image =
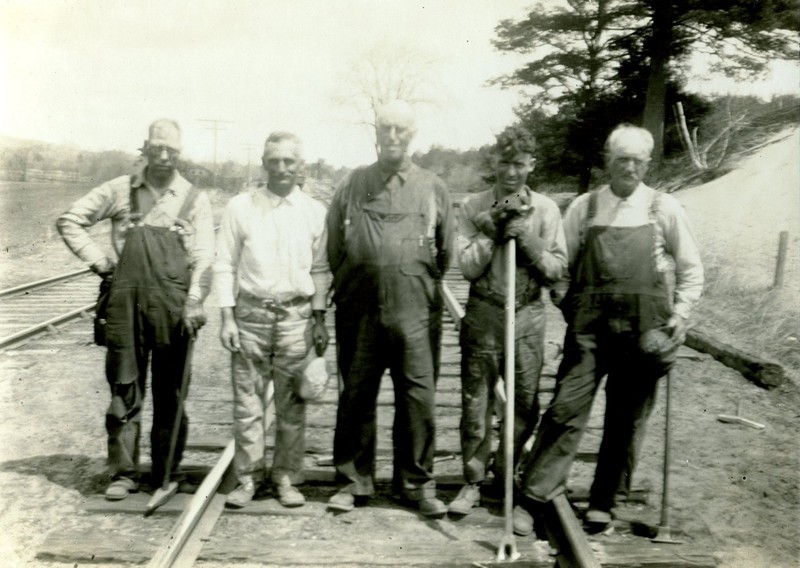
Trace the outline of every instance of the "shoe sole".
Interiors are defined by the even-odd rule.
[[[139,488],[127,489],[123,495],[123,493],[113,494],[115,493],[110,494],[106,492],[104,494],[105,499],[109,501],[120,501],[125,499],[130,496],[131,493],[137,493]]]
[[[111,495],[105,494],[105,499],[109,501],[120,501],[125,499],[130,496],[130,492],[124,495]]]
[[[447,515],[448,510],[445,510],[440,512],[438,511],[428,512],[424,512],[420,511],[420,514],[426,518],[442,518]]]
[[[349,512],[353,510],[355,506],[354,504],[350,505],[337,504],[327,503],[327,509],[340,512]]]
[[[449,507],[447,512],[449,515],[453,515],[462,517],[468,515],[472,511],[473,507],[466,508],[454,507]]]
[[[237,502],[226,501],[225,506],[225,507],[229,508],[238,509],[244,508],[249,502],[245,503]]]
[[[284,507],[289,508],[295,508],[303,506],[305,503],[305,501],[295,501],[291,502],[278,500],[279,504]]]

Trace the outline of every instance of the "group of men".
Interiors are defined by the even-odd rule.
[[[151,444],[153,481],[182,478],[180,467],[188,423],[182,404],[191,343],[206,320],[203,307],[213,276],[221,310],[220,342],[231,354],[236,473],[240,484],[228,495],[227,506],[244,507],[265,484],[267,471],[278,502],[287,507],[302,506],[306,402],[299,386],[309,359],[323,355],[329,342],[324,320],[330,290],[334,304],[340,389],[333,449],[338,488],[326,506],[347,512],[375,495],[376,407],[381,379],[388,367],[394,389],[392,494],[427,517],[465,515],[480,502],[482,483],[493,474],[497,480],[511,467],[516,479],[514,531],[531,534],[538,507],[562,492],[600,380],[608,374],[605,430],[586,521],[608,523],[616,494],[628,487],[659,377],[668,371],[704,281],[697,248],[679,202],[644,185],[654,139],[642,128],[624,124],[609,135],[605,154],[611,184],[576,199],[562,216],[556,203],[526,185],[535,165],[535,142],[526,131],[511,127],[496,138],[493,187],[467,198],[456,214],[443,180],[412,163],[408,148],[416,132],[413,109],[395,100],[377,111],[378,161],[351,173],[337,186],[329,210],[300,190],[304,154],[295,134],[275,131],[265,140],[262,181],[229,200],[215,238],[210,202],[175,169],[181,146],[179,125],[168,119],[151,124],[140,171],[100,185],[75,203],[56,223],[67,245],[99,275],[110,292],[106,316],[106,373],[112,395],[106,418],[111,479],[105,497],[119,500],[138,489],[139,434],[148,363],[150,359],[154,414]],[[460,432],[465,484],[448,506],[437,498],[433,467],[436,437],[435,410],[443,303],[441,281],[453,258],[471,287],[461,330],[462,414]],[[504,308],[508,280],[503,255],[511,238],[516,242],[514,421],[501,427],[513,429],[513,464],[493,455],[492,425],[497,380],[504,374]],[[544,353],[546,287],[569,324],[554,397],[539,425],[538,391]],[[265,414],[270,395],[275,403],[275,448],[270,469],[265,462]],[[107,254],[90,238],[88,227],[111,218],[114,254]],[[653,355],[641,348],[640,338],[652,329],[664,332],[668,347]],[[523,456],[523,446],[535,434],[533,448]],[[668,271],[674,270],[674,289],[666,284]]]

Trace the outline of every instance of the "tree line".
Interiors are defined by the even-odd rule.
[[[512,73],[490,80],[495,85],[526,88],[530,96],[516,111],[520,124],[529,128],[548,147],[542,148],[549,161],[544,167],[577,176],[578,187],[585,191],[592,182],[593,169],[599,165],[604,137],[613,125],[630,121],[649,129],[656,141],[654,160],[658,166],[664,156],[682,145],[670,122],[672,106],[679,101],[696,125],[711,112],[712,103],[686,90],[692,57],[702,53],[718,72],[744,80],[754,80],[773,59],[797,60],[800,25],[800,2],[796,0],[553,0],[539,3],[521,20],[502,20],[496,28],[495,48],[526,55],[530,60]]]

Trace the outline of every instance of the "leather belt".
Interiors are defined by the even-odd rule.
[[[238,295],[243,301],[255,304],[265,309],[276,312],[284,312],[288,308],[300,306],[310,301],[310,297],[304,296],[299,296],[283,301],[273,298],[265,298],[257,296],[245,291],[240,290]]]
[[[493,292],[488,292],[471,286],[469,295],[476,299],[503,309],[505,308],[505,297],[501,294]],[[515,312],[531,304],[535,301],[540,300],[541,294],[541,288],[538,287],[527,291],[520,297],[515,298]]]

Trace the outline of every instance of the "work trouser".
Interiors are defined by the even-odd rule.
[[[153,401],[153,422],[151,434],[152,481],[159,484],[164,480],[174,420],[181,420],[171,470],[175,478],[182,457],[188,430],[188,418],[184,410],[178,415],[182,379],[189,339],[180,322],[189,280],[189,261],[177,233],[161,227],[137,226],[129,229],[113,278],[107,310],[107,341],[106,374],[111,393],[111,401],[105,416],[108,439],[108,462],[111,477],[136,477],[138,473],[141,416],[146,388],[147,365],[150,358]]]
[[[646,424],[655,400],[657,381],[664,371],[642,355],[638,348],[638,334],[618,330],[618,323],[612,322],[591,333],[576,333],[571,328],[565,337],[564,356],[560,366],[553,399],[543,418],[532,450],[521,477],[521,486],[526,496],[539,501],[549,501],[564,491],[567,478],[590,414],[594,396],[603,376],[607,374],[604,431],[591,493],[590,507],[608,511],[614,503],[615,492],[630,488],[630,477],[644,437]]]
[[[504,309],[484,300],[471,296],[468,301],[461,329],[461,355],[462,415],[460,427],[463,467],[466,481],[475,484],[483,481],[491,454],[492,438],[491,418],[493,413],[494,389],[497,379],[505,373],[505,326]],[[516,465],[523,445],[533,433],[539,418],[538,389],[543,362],[545,321],[544,306],[540,299],[517,309],[515,319],[515,360],[514,447],[513,458]],[[497,474],[502,478],[504,470],[504,451],[498,451],[496,456]],[[503,421],[500,438],[504,439],[507,422]]]
[[[343,389],[340,395],[334,444],[334,457],[340,484],[353,494],[368,496],[374,494],[374,483],[376,448],[376,405],[381,379],[388,366],[394,386],[395,412],[393,435],[395,479],[393,489],[412,501],[434,497],[433,459],[435,450],[435,381],[440,331],[440,311],[410,305],[409,309],[383,310],[339,303],[336,314],[336,325],[339,364],[342,375]]]
[[[564,490],[569,470],[590,414],[593,398],[603,376],[607,375],[604,431],[590,497],[590,507],[606,511],[612,508],[617,490],[627,490],[644,435],[645,425],[654,404],[657,380],[669,370],[671,363],[643,353],[638,345],[642,333],[665,325],[670,314],[663,276],[656,268],[653,244],[656,238],[653,224],[632,227],[590,226],[576,269],[576,278],[563,304],[568,325],[564,345],[564,355],[558,373],[555,393],[542,422],[521,480],[522,489],[528,497],[541,501],[549,501]]]
[[[258,484],[263,480],[265,470],[266,400],[267,388],[271,380],[274,385],[275,423],[275,445],[271,475],[272,482],[277,485],[303,483],[303,462],[305,450],[305,403],[298,395],[298,382],[305,358],[311,345],[311,302],[276,309],[264,307],[264,303],[241,295],[237,301],[234,314],[239,331],[240,351],[232,354],[231,363],[234,400],[234,429],[235,449],[234,464],[240,483],[250,480]]]

